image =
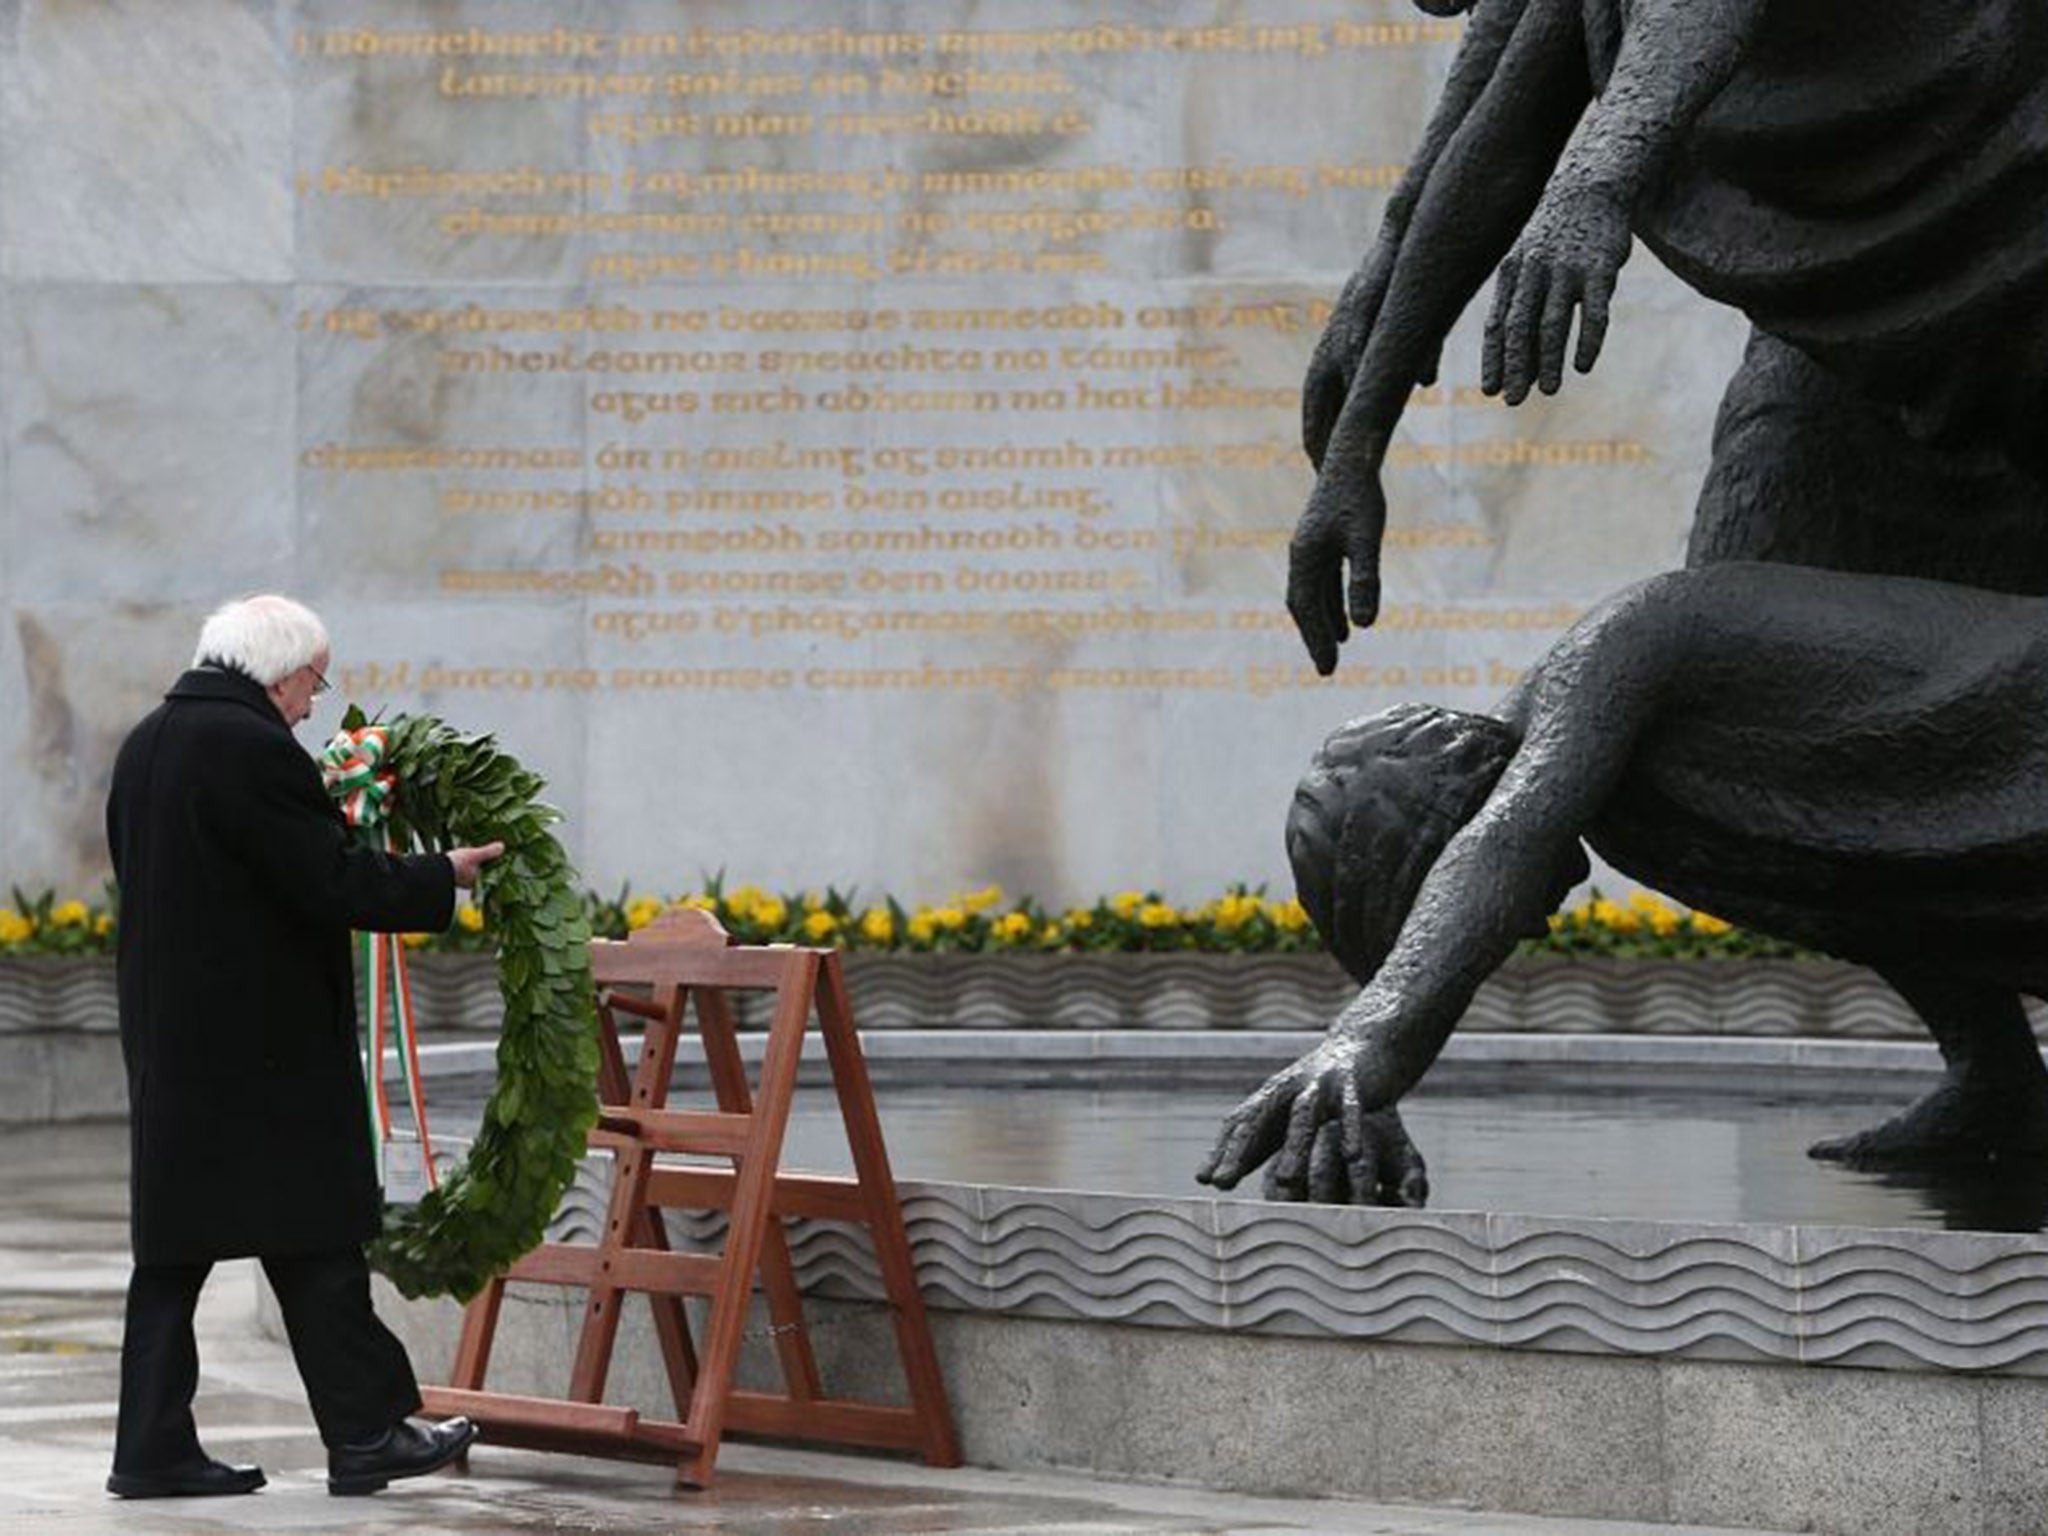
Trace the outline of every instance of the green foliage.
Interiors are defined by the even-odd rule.
[[[957,895],[942,904],[907,906],[892,895],[864,902],[855,891],[835,888],[776,894],[754,885],[730,886],[716,874],[684,896],[585,892],[583,913],[596,937],[622,938],[677,904],[709,910],[729,932],[750,943],[787,943],[893,953],[1172,952],[1271,954],[1321,950],[1321,940],[1298,901],[1268,899],[1263,888],[1238,884],[1198,906],[1175,906],[1156,891],[1129,890],[1054,914],[1027,896],[1008,903],[997,886]],[[1644,959],[1812,958],[1811,951],[1639,893],[1619,903],[1597,891],[1551,918],[1546,935],[1522,943],[1520,954]],[[460,953],[489,946],[490,936],[475,913],[444,935],[419,937],[425,948]]]
[[[384,1231],[371,1247],[371,1261],[409,1297],[447,1293],[464,1300],[538,1243],[583,1153],[596,1113],[597,1052],[588,951],[592,929],[570,865],[551,829],[560,814],[537,798],[545,785],[485,735],[463,735],[430,716],[399,716],[389,722],[390,750],[385,765],[401,785],[392,824],[400,844],[435,850],[503,841],[507,852],[481,871],[475,896],[488,921],[481,929],[496,948],[505,1013],[497,1055],[498,1081],[467,1159],[415,1206],[389,1207]],[[344,728],[365,723],[352,709]]]
[[[1620,902],[1607,899],[1596,886],[1585,900],[1550,917],[1546,936],[1524,942],[1519,953],[1666,960],[1785,958],[1817,958],[1812,952],[1788,942],[1738,928],[1709,914],[1674,907],[1652,893],[1639,892]]]
[[[116,902],[111,885],[103,902],[91,903],[75,898],[59,899],[52,888],[30,897],[18,885],[11,890],[12,905],[0,907],[0,952],[51,955],[97,955],[113,952]]]
[[[1275,902],[1241,884],[1199,907],[1175,908],[1154,892],[1126,892],[1055,915],[1028,896],[1007,904],[995,885],[955,896],[944,904],[907,907],[893,896],[863,903],[856,890],[831,887],[776,895],[756,885],[728,886],[721,875],[712,875],[696,891],[680,896],[635,895],[624,885],[613,895],[585,892],[582,910],[597,937],[620,938],[647,925],[669,907],[684,906],[710,911],[727,931],[746,944],[787,943],[878,952],[961,953],[1112,951],[1290,952],[1320,947],[1306,913],[1295,900]],[[458,929],[422,941],[428,949],[458,951],[476,947],[475,935]]]

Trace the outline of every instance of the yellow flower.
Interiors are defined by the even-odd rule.
[[[1619,934],[1632,935],[1641,927],[1641,919],[1637,913],[1608,899],[1602,898],[1592,902],[1592,916],[1595,923]]]
[[[1147,902],[1138,910],[1138,920],[1143,927],[1155,929],[1175,925],[1180,921],[1180,914],[1170,905],[1159,902]]]
[[[626,921],[630,930],[637,931],[651,924],[664,908],[661,899],[651,896],[635,898],[627,907],[625,913]]]
[[[1009,943],[1022,942],[1030,937],[1034,926],[1031,917],[1023,911],[1013,911],[997,920],[993,925],[993,932],[999,940]]]
[[[735,918],[744,920],[752,917],[765,894],[760,888],[752,885],[743,885],[724,895],[725,904],[728,911]]]
[[[895,924],[893,916],[889,909],[882,907],[870,907],[862,916],[860,923],[860,932],[865,939],[876,944],[889,944],[895,938]]]
[[[423,933],[406,933],[401,935],[400,941],[403,946],[409,949],[418,949],[429,942],[430,935]]]
[[[959,905],[969,914],[978,914],[1000,903],[1004,893],[998,884],[990,884],[980,890],[959,898]]]
[[[1676,932],[1682,920],[1678,911],[1652,892],[1639,891],[1632,894],[1628,901],[1628,908],[1658,936],[1669,936]]]
[[[787,904],[781,898],[770,895],[763,895],[753,904],[751,916],[753,920],[764,927],[771,929],[779,928],[786,920],[788,913]]]
[[[1057,919],[1047,923],[1038,935],[1038,942],[1045,947],[1055,947],[1064,942],[1067,936],[1067,925]]]
[[[829,911],[820,909],[810,911],[804,920],[803,931],[808,938],[814,941],[820,941],[830,938],[840,926],[838,917]]]
[[[912,941],[923,944],[931,943],[936,933],[936,926],[930,913],[922,909],[910,917],[907,926],[908,936]]]
[[[1269,918],[1277,927],[1289,932],[1298,932],[1309,926],[1309,918],[1305,909],[1297,899],[1291,898],[1284,902],[1275,904],[1268,903],[1267,909]]]
[[[1691,924],[1695,932],[1707,937],[1718,937],[1732,932],[1733,925],[1719,918],[1703,912],[1694,912],[1691,916]]]
[[[54,926],[62,927],[85,926],[90,918],[89,909],[83,901],[72,899],[57,904],[50,913],[50,920]]]
[[[473,933],[480,932],[485,925],[483,912],[474,906],[466,905],[459,909],[456,916],[458,926],[467,932]]]
[[[1233,931],[1242,926],[1258,914],[1261,904],[1259,898],[1246,894],[1232,893],[1221,898],[1215,905],[1213,920],[1217,927],[1225,931]]]
[[[1565,925],[1567,918],[1561,913],[1552,913],[1546,920],[1548,930],[1553,933],[1560,931]]]
[[[940,927],[949,931],[957,931],[966,926],[968,919],[967,912],[956,906],[946,906],[938,909],[931,914],[933,921]]]
[[[104,937],[113,932],[115,927],[115,920],[112,915],[103,913],[96,918],[93,925],[93,929],[96,935]]]
[[[0,908],[0,945],[14,945],[24,942],[35,933],[35,923],[11,908]]]
[[[808,914],[814,914],[824,909],[826,905],[826,897],[820,893],[813,891],[806,891],[801,899],[802,908]]]
[[[693,894],[682,899],[676,904],[683,908],[704,911],[715,911],[717,904],[716,898],[702,894]]]
[[[1109,904],[1116,917],[1129,921],[1146,901],[1145,894],[1137,891],[1123,891],[1112,897]]]

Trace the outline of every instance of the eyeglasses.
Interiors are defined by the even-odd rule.
[[[315,686],[312,692],[312,697],[319,697],[331,691],[331,684],[317,668],[312,668],[309,663],[308,670],[312,671],[315,682]]]

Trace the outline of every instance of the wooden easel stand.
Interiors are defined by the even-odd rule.
[[[837,952],[781,947],[739,947],[707,912],[677,911],[619,943],[592,944],[600,1050],[600,1116],[589,1145],[613,1153],[613,1179],[604,1228],[595,1244],[544,1243],[478,1294],[466,1311],[450,1386],[423,1390],[427,1412],[471,1416],[487,1442],[602,1456],[676,1462],[683,1486],[709,1487],[722,1437],[731,1432],[916,1452],[935,1467],[959,1465],[959,1451]],[[794,1215],[862,1224],[871,1234],[911,1399],[907,1408],[825,1396],[782,1221]],[[565,1399],[488,1392],[484,1380],[507,1282],[567,1285],[587,1292],[581,1333]],[[808,1020],[816,1011],[856,1171],[848,1177],[784,1172],[778,1166]],[[648,1297],[678,1418],[668,1422],[602,1402],[624,1299],[632,1291]],[[733,1377],[758,1281],[785,1387],[781,1393],[738,1390]],[[695,1017],[717,1103],[716,1111],[671,1109],[666,1102],[687,1005]],[[767,989],[777,996],[757,1095],[749,1088],[727,993]],[[660,1212],[666,1207],[727,1212],[726,1246],[717,1255],[673,1252]],[[639,1062],[628,1078],[617,1024],[622,1013],[645,1023]],[[682,1302],[686,1295],[708,1301],[701,1358]],[[727,1167],[659,1163],[658,1153],[719,1157]]]

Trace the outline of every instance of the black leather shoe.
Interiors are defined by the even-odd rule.
[[[476,1426],[467,1418],[457,1417],[423,1428],[402,1420],[371,1441],[349,1444],[329,1452],[329,1494],[340,1496],[367,1495],[384,1489],[391,1481],[421,1475],[442,1468],[462,1454],[476,1437]]]
[[[111,1473],[106,1484],[108,1492],[124,1499],[221,1496],[251,1493],[265,1485],[266,1479],[261,1469],[253,1466],[234,1467],[208,1458],[155,1473]]]

